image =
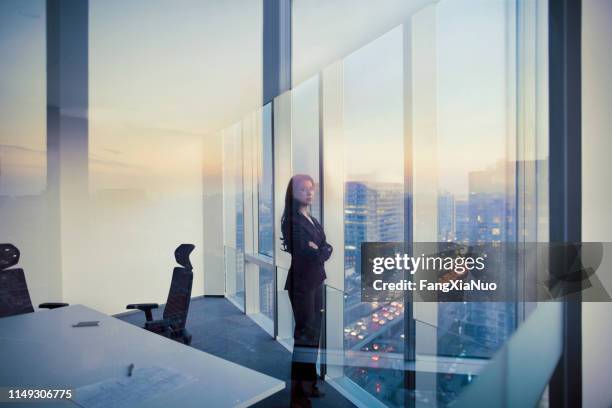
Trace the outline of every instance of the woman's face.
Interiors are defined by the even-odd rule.
[[[305,205],[311,205],[314,198],[314,187],[313,183],[309,180],[302,180],[294,185],[293,192],[294,197],[300,204]]]

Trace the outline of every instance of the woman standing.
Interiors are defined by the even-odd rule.
[[[326,278],[324,263],[331,255],[333,248],[327,242],[322,226],[308,211],[314,199],[314,181],[310,176],[299,174],[293,176],[289,182],[285,198],[285,207],[281,221],[282,243],[283,249],[291,254],[291,264],[284,290],[288,290],[295,321],[293,362],[292,363],[292,402],[297,402],[302,398],[323,396],[317,385],[316,361],[320,340],[323,303],[323,283]]]

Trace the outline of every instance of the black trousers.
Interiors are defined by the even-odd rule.
[[[292,363],[291,378],[294,380],[313,381],[317,379],[316,366],[318,351],[320,346],[323,302],[323,285],[322,284],[310,289],[305,289],[296,287],[289,290],[289,296],[295,320],[294,339],[294,347],[292,359]]]

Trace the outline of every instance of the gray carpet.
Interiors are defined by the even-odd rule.
[[[191,346],[222,358],[271,376],[285,381],[286,385],[284,390],[275,394],[255,405],[255,407],[288,407],[290,400],[290,380],[291,354],[255,323],[224,298],[200,298],[192,301],[187,322],[187,328],[193,337]],[[326,395],[322,398],[311,400],[313,407],[351,407],[355,406],[330,386],[325,386]],[[119,318],[125,321],[137,325],[142,326],[145,320],[144,313],[136,312]],[[163,307],[154,312],[154,318],[160,318],[163,312]]]

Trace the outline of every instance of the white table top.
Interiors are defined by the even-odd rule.
[[[148,401],[139,407],[247,407],[285,388],[285,382],[168,339],[81,305],[72,305],[67,307],[15,316],[0,318],[0,387],[42,388],[73,389],[114,377],[126,376],[128,364],[134,363],[135,368],[153,366],[166,367],[197,378],[197,380],[173,392]],[[99,327],[72,328],[73,323],[100,320]],[[72,402],[64,400],[53,404],[44,403],[45,407],[75,407]],[[6,403],[12,406],[16,403]]]

